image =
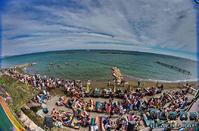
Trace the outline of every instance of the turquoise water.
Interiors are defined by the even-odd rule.
[[[121,71],[126,77],[131,78],[138,78],[152,80],[163,80],[167,81],[188,80],[195,80],[197,77],[197,68],[196,61],[169,56],[154,54],[140,52],[124,51],[102,50],[74,50],[72,51],[60,51],[40,53],[30,54],[18,56],[8,57],[2,59],[2,67],[7,67],[19,64],[22,64],[36,62],[37,64],[32,66],[32,67],[27,69],[27,72],[32,73],[37,73],[50,76],[69,79],[92,80],[103,80],[112,79],[111,72],[111,67],[115,66],[119,67]],[[191,74],[187,75],[160,65],[155,62],[158,61],[162,62],[173,65],[191,72]]]
[[[9,119],[7,117],[4,111],[3,110],[2,106],[0,104],[0,131],[12,131],[13,130],[13,126]]]

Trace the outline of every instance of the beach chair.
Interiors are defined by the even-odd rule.
[[[170,120],[176,120],[177,116],[177,113],[175,112],[169,112],[168,117]]]

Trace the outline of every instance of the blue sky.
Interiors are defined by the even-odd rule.
[[[196,11],[193,6],[192,0],[112,0],[10,0],[6,2],[2,11],[2,55],[4,56],[15,55],[38,52],[58,50],[81,49],[110,49],[131,50],[165,54],[179,56],[194,59],[196,59],[196,47],[197,43],[196,26]]]

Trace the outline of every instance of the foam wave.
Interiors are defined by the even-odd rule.
[[[172,80],[174,81],[168,80],[154,79],[148,79],[140,78],[132,76],[125,75],[125,77],[129,80],[137,80],[141,81],[154,82],[169,83],[179,83],[194,82],[199,82],[199,79],[195,78],[196,79],[191,79],[177,80]]]

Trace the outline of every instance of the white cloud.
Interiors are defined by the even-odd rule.
[[[83,0],[64,0],[56,1],[52,0],[46,1],[41,1],[35,0],[29,1],[24,0],[20,1],[9,1],[2,17],[3,31],[3,55],[14,55],[33,52],[64,49],[83,48],[87,49],[92,48],[108,49],[107,48],[131,50],[140,50],[152,52],[157,52],[152,48],[161,48],[162,53],[165,53],[162,48],[179,50],[179,52],[196,53],[196,14],[191,1],[177,0],[167,1],[169,0],[152,0],[148,1],[144,0]],[[26,49],[26,52],[22,52],[21,49]],[[176,52],[170,54],[178,55]],[[132,44],[132,48],[128,47]]]

